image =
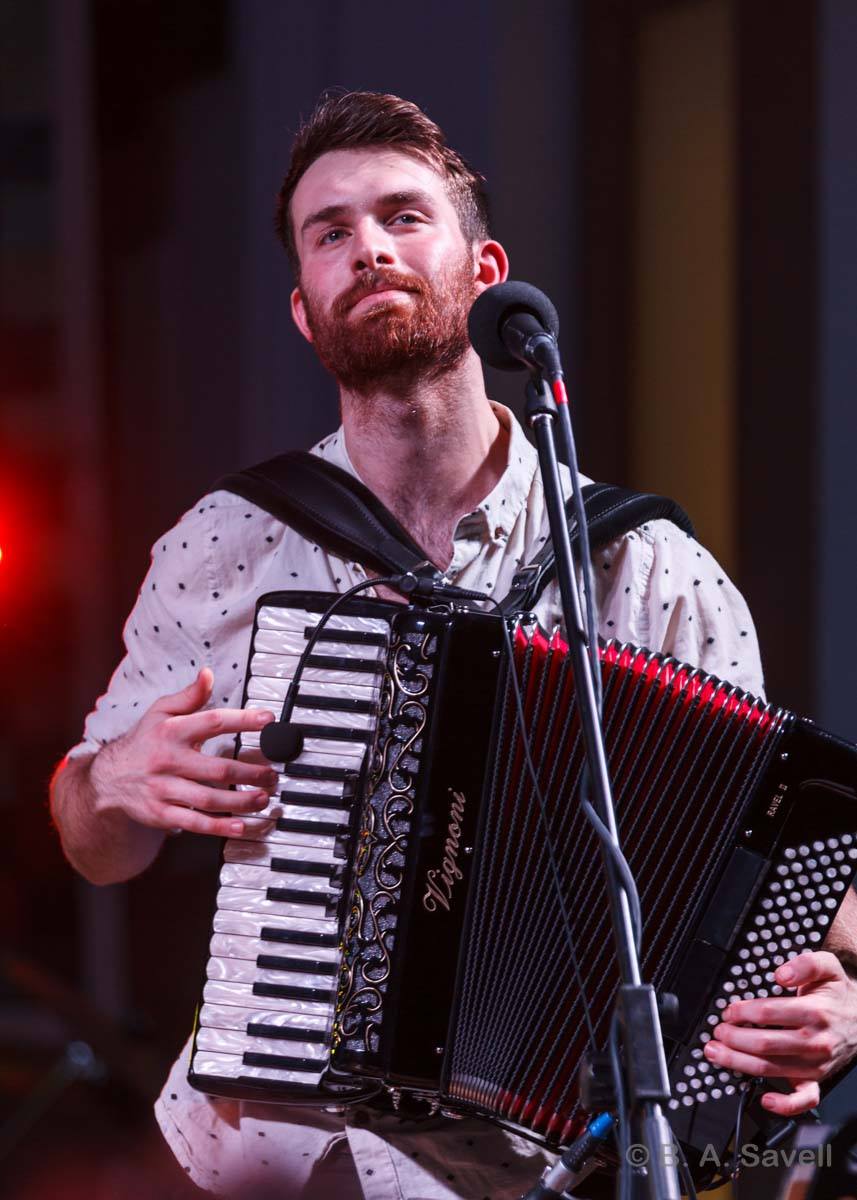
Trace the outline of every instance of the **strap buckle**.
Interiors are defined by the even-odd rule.
[[[518,569],[511,582],[510,590],[514,591],[529,588],[543,568],[542,564],[532,563]]]

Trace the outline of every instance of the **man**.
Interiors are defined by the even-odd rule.
[[[507,277],[507,254],[490,234],[481,182],[417,106],[392,96],[353,93],[325,99],[298,135],[280,200],[278,226],[296,273],[293,320],[339,383],[343,427],[314,451],[361,478],[455,583],[504,596],[519,564],[534,557],[548,531],[535,454],[512,415],[485,396],[481,366],[467,341],[466,316],[476,295]],[[128,879],[147,867],[170,829],[235,837],[244,832],[241,815],[263,809],[277,780],[272,771],[230,759],[234,733],[257,730],[274,715],[238,709],[255,599],[264,591],[293,587],[339,592],[366,577],[360,565],[338,560],[230,492],[205,496],[154,548],[152,565],[125,630],[127,654],[54,782],[53,809],[67,855],[76,868],[96,884]],[[527,1190],[544,1158],[532,1145],[475,1121],[402,1124],[394,1116],[361,1110],[347,1114],[211,1100],[188,1088],[186,1052],[176,1064],[156,1108],[161,1128],[183,1167],[200,1187],[230,1195],[245,1183],[270,1180],[281,1196],[391,1198],[514,1197]],[[654,521],[599,553],[597,584],[601,632],[673,654],[758,693],[763,686],[755,634],[744,602],[707,551],[667,522]],[[737,1004],[720,1027],[711,1052],[723,1064],[795,1079],[793,1094],[765,1099],[771,1111],[796,1114],[816,1102],[819,1079],[848,1060],[857,1043],[853,986],[831,953],[807,954],[782,968],[779,978],[802,995],[769,1002],[763,1013]],[[537,612],[547,628],[560,619],[556,587],[547,590]],[[743,1028],[745,1018],[787,1027],[777,1032]],[[233,783],[256,789],[230,793],[227,802],[221,789]]]

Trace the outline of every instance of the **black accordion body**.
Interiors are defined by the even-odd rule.
[[[579,1094],[581,1061],[591,1042],[584,1009],[588,1005],[598,1050],[606,1043],[618,980],[600,850],[579,803],[583,753],[570,656],[563,640],[522,619],[512,627],[514,663],[507,658],[501,617],[446,607],[423,609],[372,600],[351,600],[326,624],[302,675],[291,720],[304,728],[303,750],[281,770],[281,790],[245,838],[226,842],[205,986],[195,1034],[190,1081],[207,1093],[267,1101],[340,1103],[377,1093],[424,1098],[437,1110],[487,1117],[554,1149],[568,1144],[586,1125]],[[668,1114],[678,1137],[690,1148],[720,1141],[733,1122],[741,1078],[707,1063],[702,1046],[730,999],[779,993],[772,972],[792,953],[821,946],[857,868],[857,750],[804,720],[663,655],[611,642],[601,647],[605,738],[623,849],[638,884],[643,914],[643,980],[679,998],[679,1019],[666,1043],[673,1093]],[[279,710],[307,640],[332,596],[276,592],[258,602],[244,704]],[[524,753],[512,684],[520,689],[543,810]],[[242,758],[259,759],[258,739],[246,735],[237,749]]]

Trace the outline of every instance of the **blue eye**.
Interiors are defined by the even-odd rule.
[[[414,223],[418,223],[418,217],[412,213],[402,213],[393,218],[393,222],[402,221],[400,222]]]
[[[338,240],[340,236],[344,234],[344,231],[340,229],[333,229],[324,234],[321,238],[319,244],[323,245],[326,244],[332,244],[334,237]]]

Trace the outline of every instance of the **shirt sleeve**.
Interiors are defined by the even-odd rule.
[[[125,653],[103,693],[85,720],[83,738],[69,753],[70,758],[96,753],[100,747],[126,733],[157,698],[179,691],[193,680],[201,667],[211,665],[208,640],[200,626],[200,613],[206,609],[199,603],[208,590],[202,526],[190,513],[152,546],[150,565],[123,631]]]
[[[715,559],[704,547],[666,520],[655,520],[621,537],[595,554],[596,590],[602,636],[619,638],[673,656],[760,697],[764,697],[764,682],[757,637],[745,600]]]

